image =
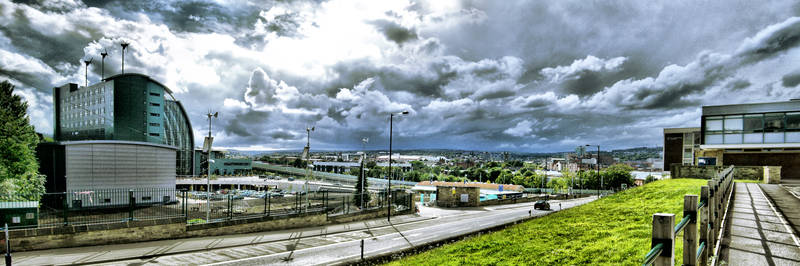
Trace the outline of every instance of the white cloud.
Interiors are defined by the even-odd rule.
[[[509,128],[503,131],[503,133],[518,137],[526,136],[526,135],[530,134],[533,130],[532,128],[535,123],[531,121],[527,120],[523,120],[523,121],[518,122],[515,127]]]

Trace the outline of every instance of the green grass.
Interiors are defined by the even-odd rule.
[[[391,262],[391,265],[592,265],[641,265],[644,256],[650,249],[652,226],[652,214],[657,213],[676,213],[676,224],[682,217],[683,198],[685,194],[699,195],[701,185],[707,184],[707,180],[693,179],[665,179],[600,199],[591,203],[532,220],[495,232],[463,240]],[[682,265],[682,234],[677,237],[675,253],[676,257],[675,265]]]
[[[734,182],[741,183],[762,183],[762,180],[743,180],[735,179]]]

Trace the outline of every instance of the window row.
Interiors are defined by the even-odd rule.
[[[772,143],[800,143],[800,132],[771,132],[767,133],[747,133],[705,134],[705,144],[749,144]]]
[[[775,113],[759,114],[737,115],[709,117],[705,118],[705,131],[708,133],[736,133],[773,132],[796,131],[800,131],[800,112],[794,112],[792,113]]]

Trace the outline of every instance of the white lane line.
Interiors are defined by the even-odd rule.
[[[760,193],[766,200],[772,210],[780,220],[786,230],[792,237],[793,241],[794,241],[796,246],[800,249],[800,242],[793,232],[791,228],[788,225],[782,214],[778,212],[771,202],[771,200],[765,195],[760,186],[756,185],[755,185]]]

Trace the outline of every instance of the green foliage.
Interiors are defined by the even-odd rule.
[[[14,193],[24,195],[31,200],[37,200],[44,192],[44,177],[38,174],[38,164],[35,154],[35,149],[38,143],[38,138],[26,114],[27,105],[20,96],[13,94],[14,86],[7,81],[2,81],[0,85],[0,116],[2,120],[0,124],[0,194],[7,194]]]
[[[623,164],[616,164],[609,167],[602,172],[604,180],[604,188],[609,189],[620,189],[622,184],[626,184],[630,188],[633,184],[633,177],[630,172],[633,171],[633,168],[627,165]]]
[[[558,212],[513,226],[504,230],[471,238],[389,263],[393,265],[589,265],[640,265],[645,255],[650,249],[652,218],[653,213],[675,213],[677,222],[682,218],[683,196],[687,194],[699,194],[701,186],[706,184],[707,180],[691,179],[666,179],[614,194],[584,205]],[[676,265],[682,264],[682,237],[678,235],[676,243]]]

